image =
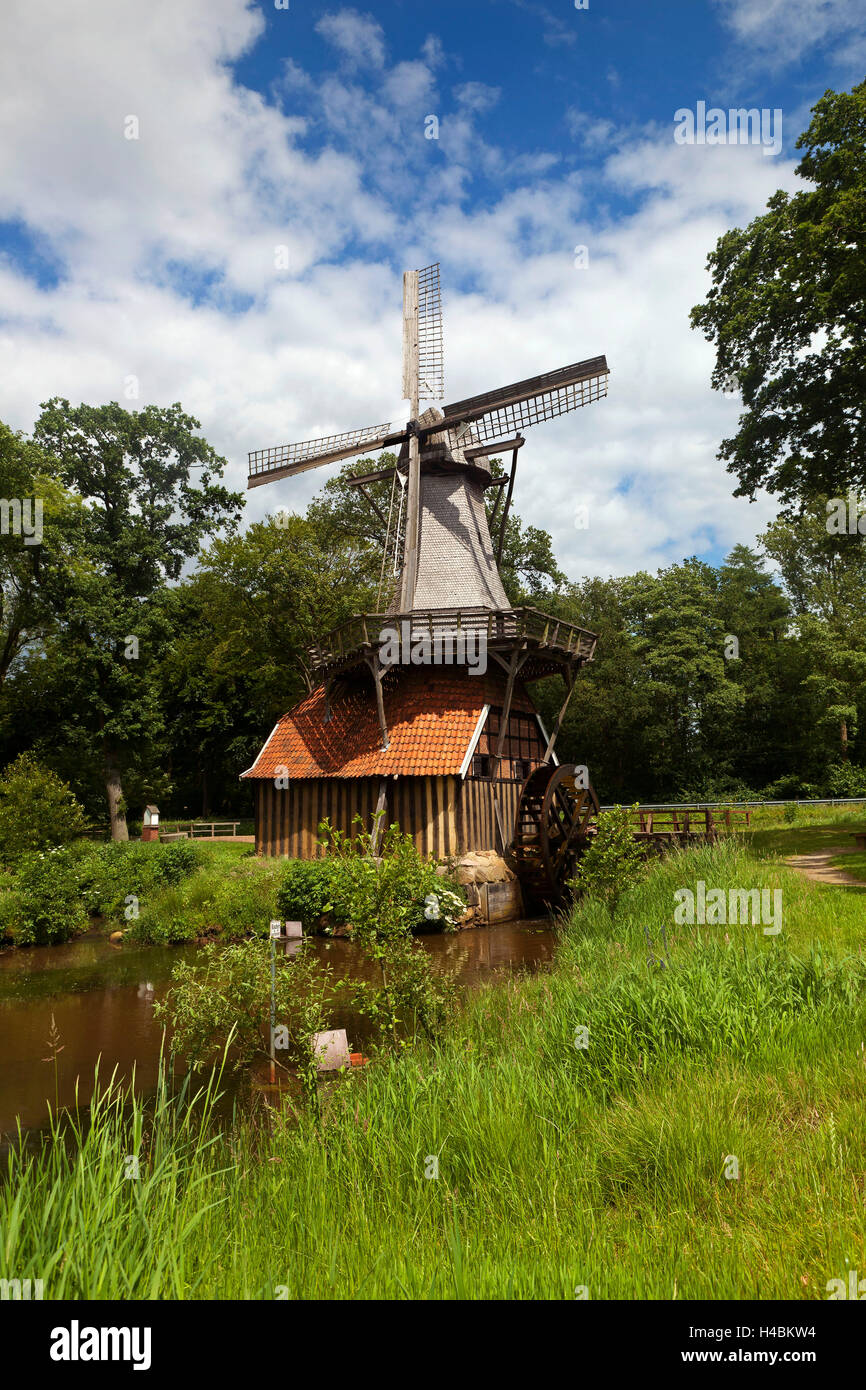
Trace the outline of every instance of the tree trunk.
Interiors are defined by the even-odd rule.
[[[201,770],[202,788],[202,820],[210,820],[210,812],[208,790],[207,769],[203,766]]]
[[[106,748],[104,756],[104,774],[109,811],[111,835],[112,841],[128,841],[129,837],[122,788],[119,764],[113,750]]]
[[[847,721],[841,721],[841,742],[842,758],[844,763],[849,762],[848,730]]]

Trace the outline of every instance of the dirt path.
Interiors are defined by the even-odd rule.
[[[810,854],[786,857],[784,863],[802,873],[811,880],[837,886],[854,886],[866,888],[864,881],[841,869],[830,864],[831,860],[840,855],[859,852],[851,846],[836,846]]]

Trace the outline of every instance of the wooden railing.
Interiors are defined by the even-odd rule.
[[[404,628],[410,642],[426,637],[433,641],[462,636],[483,637],[489,646],[508,645],[521,640],[587,661],[592,660],[597,642],[596,635],[574,624],[551,616],[531,607],[511,609],[461,608],[419,610],[409,613],[370,614],[356,615],[329,633],[309,649],[311,668],[316,671],[365,649],[371,650],[383,644],[382,630],[395,631],[402,638]]]
[[[242,822],[238,820],[231,822],[188,822],[188,829],[180,829],[182,822],[169,822],[169,824],[176,824],[178,828],[173,831],[160,829],[159,840],[171,840],[181,838],[234,838],[237,834],[237,826]]]
[[[750,827],[752,810],[748,807],[702,806],[639,806],[629,809],[629,819],[635,835],[639,837],[654,838],[686,839],[696,837],[714,839],[724,829],[728,831]]]

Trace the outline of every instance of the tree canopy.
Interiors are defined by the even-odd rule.
[[[713,282],[705,301],[692,310],[691,321],[717,349],[712,384],[719,390],[739,389],[743,406],[736,434],[722,442],[719,456],[738,480],[736,495],[751,496],[764,487],[789,507],[812,495],[841,496],[849,489],[866,486],[866,80],[848,92],[827,91],[813,109],[812,121],[796,142],[803,155],[796,172],[807,185],[790,195],[780,189],[768,200],[767,211],[744,228],[725,232],[707,259]]]

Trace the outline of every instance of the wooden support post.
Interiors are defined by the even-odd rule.
[[[377,709],[383,750],[387,750],[389,746],[389,740],[384,707],[384,703],[378,654],[374,654],[368,661],[373,677],[375,689]]]
[[[380,786],[370,845],[370,856],[376,856],[380,835],[381,826],[385,817],[385,811],[387,795],[387,781],[383,778],[380,782]]]
[[[497,569],[501,562],[507,520],[512,497],[518,452],[517,446],[512,452],[512,464],[498,540],[496,561]]]
[[[508,730],[514,686],[517,674],[528,658],[529,652],[514,651],[510,662],[504,703],[500,718],[500,727],[496,750],[493,756],[491,771],[491,781],[495,819],[500,841],[500,850],[504,853],[508,840],[504,830],[499,802],[496,792],[496,787],[505,739]]]
[[[552,756],[557,738],[569,703],[576,684],[574,671],[568,668],[564,674],[567,688],[565,699],[560,709],[555,725],[548,741],[542,761],[543,764],[547,764]]]

